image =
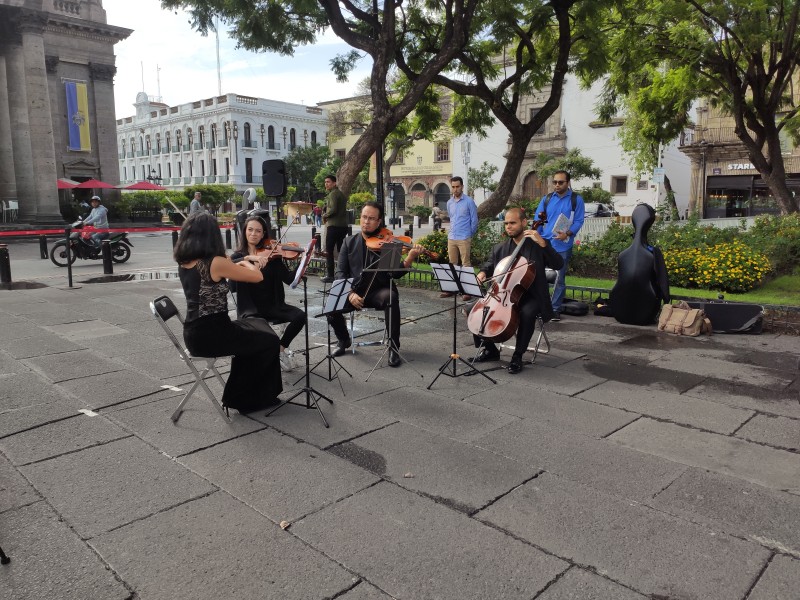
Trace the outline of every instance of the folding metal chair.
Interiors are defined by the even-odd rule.
[[[383,335],[380,341],[375,340],[361,341],[356,342],[355,329],[355,317],[357,312],[363,312],[367,310],[382,311],[385,309],[374,309],[366,307],[360,311],[354,310],[350,312],[350,334],[352,343],[351,350],[352,354],[355,354],[356,347],[375,346],[385,345],[388,338],[386,328],[386,324],[384,322]]]
[[[549,340],[547,336],[545,323],[540,314],[536,318],[539,329],[539,333],[533,347],[528,347],[526,351],[533,352],[533,356],[529,362],[530,364],[534,363],[539,353],[544,354],[549,354],[551,347]],[[546,277],[548,284],[554,286],[551,295],[551,301],[555,291],[555,286],[558,280],[558,271],[546,268]],[[514,350],[516,346],[508,344],[500,344],[498,348],[502,349],[504,348]],[[543,341],[545,345],[544,349],[541,346]]]
[[[223,417],[228,423],[232,422],[227,410],[207,385],[205,378],[211,371],[224,388],[225,382],[215,366],[217,358],[193,357],[189,351],[169,326],[168,321],[175,316],[183,326],[184,320],[180,312],[168,296],[160,296],[150,303],[150,307],[155,317],[179,353],[180,357],[189,367],[195,377],[195,381],[189,391],[184,395],[171,418],[173,422],[177,422],[181,415],[185,405],[198,387],[202,388],[208,398]],[[199,369],[195,363],[204,363],[203,367]]]

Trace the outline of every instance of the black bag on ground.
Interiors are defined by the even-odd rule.
[[[561,314],[572,316],[584,316],[588,314],[589,310],[589,305],[585,302],[565,298],[561,307]]]

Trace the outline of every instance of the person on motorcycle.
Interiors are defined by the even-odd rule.
[[[92,209],[89,215],[84,221],[84,225],[93,225],[98,229],[109,229],[108,216],[108,211],[101,203],[101,198],[95,195],[90,199]],[[108,231],[102,232],[99,231],[92,234],[90,239],[98,252],[101,246],[101,240],[108,239],[109,235]]]

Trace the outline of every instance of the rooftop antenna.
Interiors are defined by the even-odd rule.
[[[214,26],[216,41],[216,54],[217,62],[218,84],[218,95],[221,96],[222,94],[221,74],[220,57],[219,34],[218,29],[219,19],[215,15],[215,22]]]
[[[144,73],[143,61],[140,61],[141,68],[142,88],[142,92],[145,92]]]
[[[160,67],[157,63],[157,89],[158,97],[159,101],[161,101],[160,82]]]

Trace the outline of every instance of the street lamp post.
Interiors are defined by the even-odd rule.
[[[160,177],[155,169],[151,169],[149,176],[145,179],[155,184],[160,185],[162,181],[162,178]]]
[[[238,128],[238,122],[234,120],[233,129],[234,148],[235,154],[235,160],[237,166],[238,164],[238,148],[237,144],[239,131]]]

